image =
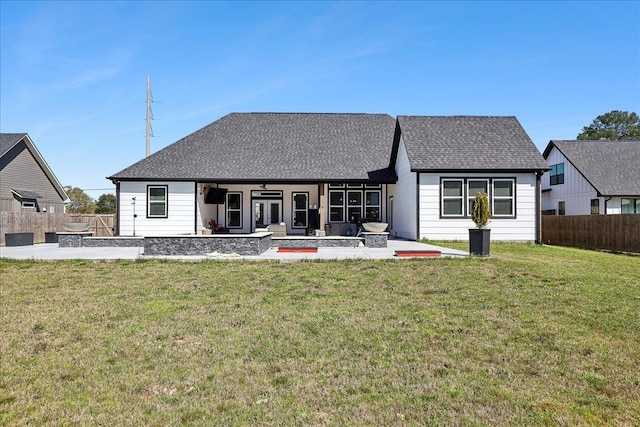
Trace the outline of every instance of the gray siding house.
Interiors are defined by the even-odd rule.
[[[537,218],[540,210],[539,179],[548,166],[514,117],[393,117],[382,114],[232,113],[109,177],[116,187],[118,205],[117,212],[120,235],[198,234],[211,226],[232,233],[249,233],[272,224],[279,224],[289,234],[307,234],[320,229],[328,235],[355,234],[359,220],[387,222],[390,235],[411,239],[434,238],[466,240],[472,223],[468,210],[468,201],[478,191],[489,192],[494,207],[493,234],[497,240],[538,240]]]
[[[550,214],[569,215],[614,214],[640,214],[640,141],[599,141],[551,140],[543,152],[543,156],[551,166],[551,170],[544,175],[542,183],[543,191],[543,211]]]
[[[35,146],[28,134],[24,133],[0,133],[0,211],[11,212],[37,212],[64,213],[68,197],[63,188],[51,169]]]

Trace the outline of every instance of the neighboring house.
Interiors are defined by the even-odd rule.
[[[68,197],[60,183],[34,144],[27,133],[0,133],[0,211],[18,212],[23,211],[58,213],[64,213]]]
[[[231,232],[248,233],[272,224],[285,223],[287,234],[304,234],[320,229],[331,235],[355,233],[358,219],[389,222],[391,235],[407,238],[468,239],[468,228],[474,227],[469,215],[468,200],[481,190],[489,193],[495,212],[491,226],[495,240],[538,240],[539,179],[548,167],[516,119],[512,117],[393,117],[383,114],[232,113],[108,178],[116,185],[119,235],[199,234],[212,221]]]
[[[572,215],[607,214],[633,213],[640,214],[640,141],[567,141],[551,140],[542,154],[552,168],[544,175],[542,183],[543,193],[543,211],[547,214]]]

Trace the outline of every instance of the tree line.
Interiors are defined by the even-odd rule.
[[[67,213],[86,214],[114,214],[116,206],[116,197],[112,194],[103,194],[96,200],[93,199],[80,188],[76,187],[66,186],[64,188],[68,196],[70,201],[67,207]]]

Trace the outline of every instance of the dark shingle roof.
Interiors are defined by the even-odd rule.
[[[399,116],[398,121],[412,170],[417,171],[456,171],[475,170],[513,171],[522,170],[547,170],[549,167],[529,137],[515,117],[475,116]]]
[[[0,156],[2,156],[26,135],[25,133],[0,133]]]
[[[250,181],[358,180],[377,179],[382,182],[396,182],[395,172],[388,168],[395,123],[393,118],[385,114],[315,114],[293,113],[231,113],[110,177],[115,180],[140,179],[156,179],[231,181],[239,180]]]
[[[554,146],[570,161],[602,196],[635,196],[640,195],[640,141],[583,141],[551,140],[544,153],[545,159]]]

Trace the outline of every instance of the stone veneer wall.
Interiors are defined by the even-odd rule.
[[[271,245],[272,247],[295,248],[308,248],[331,247],[349,247],[353,248],[357,247],[362,243],[363,239],[354,237],[311,237],[301,236],[299,237],[291,236],[281,238],[273,237]]]
[[[89,237],[93,234],[90,232],[80,232],[76,233],[66,232],[57,233],[58,241],[58,246],[62,248],[63,247],[67,248],[72,247],[83,247],[83,237]]]
[[[250,235],[214,235],[182,236],[170,236],[144,237],[144,255],[164,255],[203,256],[215,252],[223,254],[228,254],[235,253],[239,255],[259,255],[271,247],[271,233],[254,233]]]
[[[387,232],[382,233],[364,232],[362,234],[364,237],[364,243],[366,247],[373,248],[387,248],[388,234]]]
[[[82,246],[85,247],[144,247],[144,237],[86,237],[82,239]]]

